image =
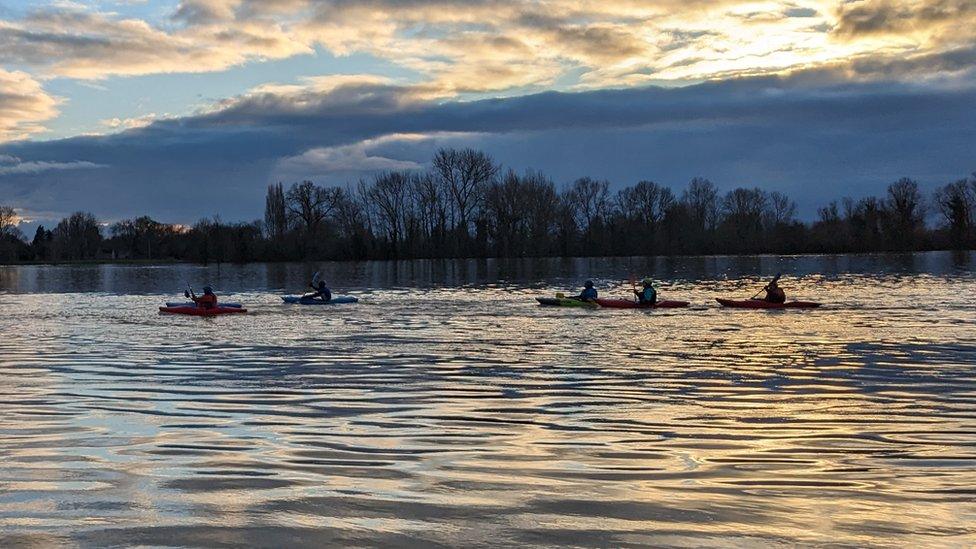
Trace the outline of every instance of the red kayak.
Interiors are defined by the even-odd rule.
[[[246,313],[248,310],[240,307],[221,307],[207,308],[191,306],[179,306],[175,307],[159,307],[160,313],[179,314],[197,316],[213,316],[227,314],[235,314]]]
[[[655,304],[640,304],[636,301],[623,299],[597,299],[596,303],[605,308],[639,308],[643,309],[664,308],[680,308],[689,306],[689,302],[683,301],[659,301]]]
[[[781,309],[804,308],[816,308],[822,304],[814,302],[794,301],[783,303],[773,303],[762,300],[753,299],[745,300],[736,300],[717,298],[716,299],[722,306],[734,308],[761,309]]]

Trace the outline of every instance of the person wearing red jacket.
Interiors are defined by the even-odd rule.
[[[217,307],[217,297],[214,293],[212,287],[206,285],[203,289],[204,294],[198,297],[194,294],[190,294],[191,298],[197,306],[199,308],[211,309]]]

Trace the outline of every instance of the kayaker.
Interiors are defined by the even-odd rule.
[[[598,297],[598,293],[594,286],[594,283],[589,280],[584,283],[584,288],[580,294],[577,298],[582,301],[590,302],[595,301]]]
[[[643,290],[633,289],[634,293],[637,297],[639,304],[646,305],[654,305],[657,301],[657,294],[656,290],[653,286],[653,280],[649,278],[645,278],[642,282]]]
[[[323,301],[331,301],[332,297],[331,291],[326,285],[325,281],[319,280],[317,286],[314,284],[310,284],[310,287],[316,291],[312,294],[308,294],[303,298],[310,299],[320,298]]]
[[[786,300],[786,296],[784,290],[778,286],[777,277],[766,286],[766,294],[764,301],[772,303],[784,303]]]
[[[191,292],[189,296],[199,309],[200,308],[211,309],[217,307],[217,297],[214,293],[212,287],[206,285],[203,289],[204,294],[198,297]]]

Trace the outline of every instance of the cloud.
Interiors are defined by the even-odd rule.
[[[569,93],[549,92],[516,97],[463,101],[428,96],[425,86],[406,86],[367,76],[310,79],[298,85],[266,86],[227,100],[199,115],[163,120],[115,135],[81,137],[44,143],[20,142],[0,147],[0,154],[22,158],[21,162],[73,163],[81,159],[104,168],[7,174],[0,178],[0,195],[6,203],[31,211],[67,212],[81,207],[107,219],[146,214],[171,222],[190,222],[219,212],[226,220],[259,218],[266,184],[282,179],[287,183],[307,178],[334,185],[348,182],[376,170],[412,168],[425,164],[438,146],[470,146],[482,148],[516,171],[535,167],[564,182],[583,175],[609,178],[618,186],[646,178],[678,186],[697,174],[707,176],[724,186],[757,185],[791,193],[808,214],[830,198],[879,192],[898,176],[918,177],[924,184],[945,183],[972,171],[976,150],[976,88],[952,83],[925,85],[835,80],[798,72],[788,77],[755,77],[676,88],[646,87]]]
[[[40,75],[86,79],[163,73],[220,71],[241,64],[281,59],[325,49],[336,55],[368,54],[410,71],[439,95],[529,92],[552,88],[637,86],[658,82],[683,84],[737,75],[778,74],[849,59],[902,54],[923,55],[973,45],[974,9],[970,0],[860,0],[856,1],[774,0],[768,2],[652,0],[181,0],[163,22],[156,23],[91,9],[52,8],[30,11],[20,19],[0,20],[0,63],[24,65]]]
[[[837,9],[838,22],[834,31],[836,35],[846,39],[883,36],[898,37],[933,37],[939,40],[957,40],[961,38],[970,42],[976,39],[976,4],[970,0],[858,0],[840,4]]]
[[[182,72],[211,72],[256,60],[279,59],[312,52],[311,47],[290,37],[276,24],[240,22],[232,27],[206,26],[169,31],[154,27],[140,19],[119,19],[112,15],[76,10],[53,10],[33,11],[22,20],[0,22],[0,62],[36,67],[48,75],[84,79],[97,79],[115,75],[137,75]]]
[[[58,113],[59,99],[45,92],[39,83],[28,74],[20,71],[6,71],[0,67],[0,142],[26,138],[33,134],[45,131],[42,123],[55,117]]]
[[[23,161],[19,158],[11,155],[0,155],[0,176],[9,175],[38,174],[43,172],[85,169],[105,168],[106,166],[86,161],[69,161],[65,162],[55,161]]]
[[[145,127],[162,118],[168,118],[171,116],[161,116],[155,113],[148,113],[148,114],[136,117],[122,119],[117,117],[108,119],[101,120],[100,124],[106,128],[117,131],[122,130],[126,130]]]
[[[279,161],[274,171],[275,178],[287,180],[312,179],[321,180],[333,180],[337,177],[344,177],[354,179],[371,173],[396,170],[420,170],[424,165],[415,161],[390,158],[377,153],[378,147],[430,140],[431,136],[420,134],[392,134],[347,145],[309,149],[301,154],[284,158]]]

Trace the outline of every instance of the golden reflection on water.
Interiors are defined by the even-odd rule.
[[[0,398],[0,545],[50,542],[52,533],[82,545],[274,545],[284,539],[295,545],[638,545],[719,546],[811,544],[961,546],[973,544],[976,430],[971,425],[976,407],[973,278],[966,275],[808,277],[789,288],[797,298],[831,298],[827,308],[806,312],[721,310],[710,301],[715,295],[748,294],[754,281],[737,278],[664,284],[661,294],[694,302],[688,311],[565,310],[536,307],[534,288],[511,284],[464,288],[400,288],[369,294],[355,308],[314,310],[282,306],[269,292],[239,293],[254,315],[206,320],[153,315],[161,295],[0,293]]]

